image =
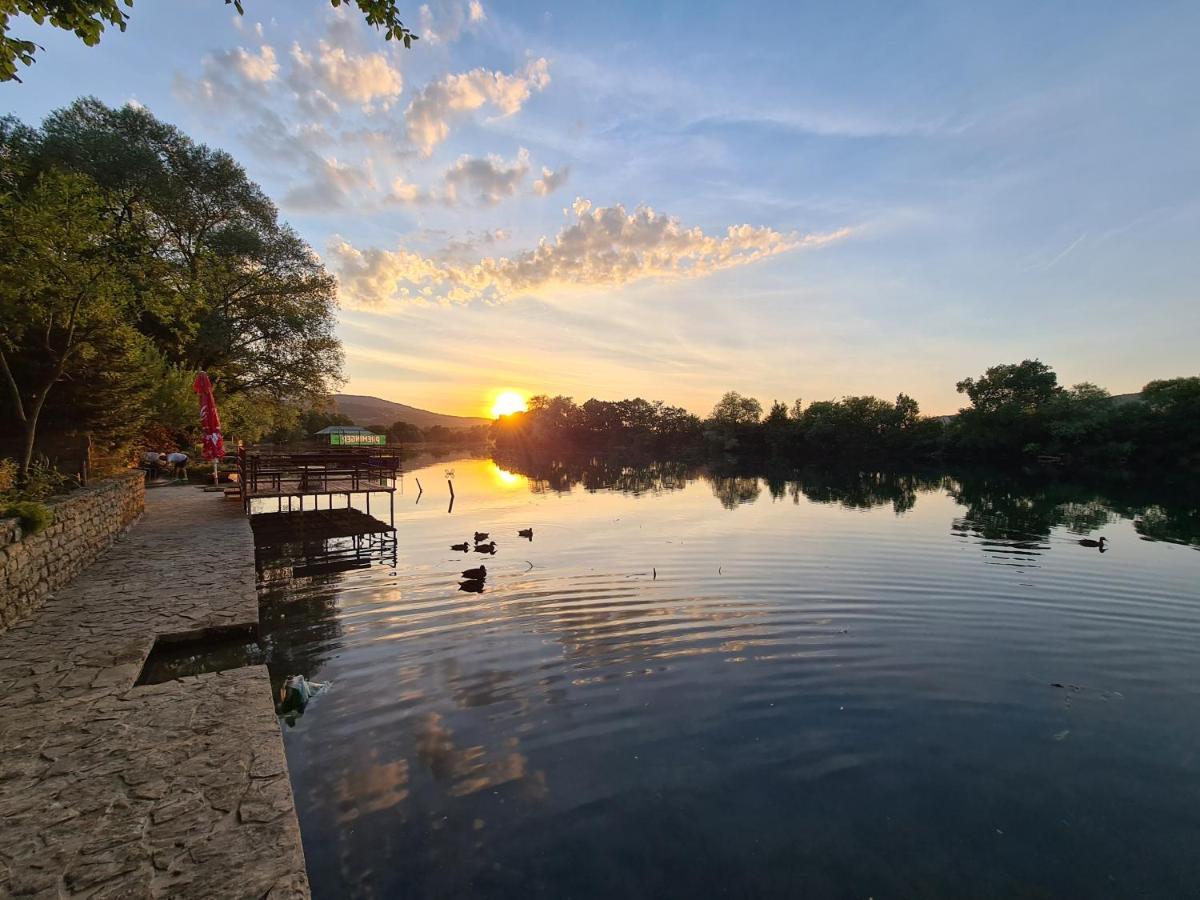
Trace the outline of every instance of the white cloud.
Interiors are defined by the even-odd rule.
[[[234,29],[240,32],[244,32],[246,28],[244,17],[242,14],[233,14],[232,19]],[[261,22],[255,22],[252,28],[254,34],[261,39],[264,35],[264,30]]]
[[[241,47],[208,55],[203,58],[200,77],[193,79],[177,72],[174,77],[173,89],[180,102],[197,106],[227,117],[232,107],[251,108],[270,92],[270,83],[274,81],[279,68],[274,49],[268,45],[262,45],[258,55]]]
[[[570,174],[570,165],[565,165],[556,170],[543,166],[541,178],[533,182],[533,191],[540,196],[546,196],[565,184]]]
[[[402,176],[397,176],[393,181],[388,195],[386,199],[394,203],[411,204],[428,202],[431,198],[428,193],[416,185],[409,182]]]
[[[391,65],[382,53],[352,55],[344,48],[321,39],[314,53],[306,52],[297,42],[290,51],[294,65],[289,79],[301,97],[316,91],[326,96],[366,106],[378,102],[385,110],[403,90],[403,80],[400,72]]]
[[[434,0],[419,7],[418,12],[419,22],[418,31],[422,39],[432,44],[451,43],[459,39],[465,31],[486,19],[482,5],[476,0],[470,0],[466,5],[460,0]]]
[[[452,204],[459,201],[462,193],[470,193],[481,205],[495,205],[505,198],[515,194],[521,182],[528,173],[530,168],[528,151],[521,148],[513,162],[507,162],[497,155],[482,157],[461,156],[453,166],[446,170],[444,177],[447,202]]]
[[[503,116],[511,115],[520,110],[533,91],[542,91],[549,83],[549,62],[544,57],[529,61],[523,70],[512,74],[478,69],[463,73],[450,74],[425,86],[412,100],[406,112],[406,129],[408,137],[424,156],[429,156],[434,147],[448,136],[452,118],[490,104]]]
[[[339,277],[341,298],[350,304],[371,305],[390,300],[464,303],[479,300],[498,301],[524,295],[567,294],[598,287],[617,287],[648,279],[667,280],[702,277],[721,270],[750,263],[797,248],[821,246],[849,235],[849,228],[822,234],[784,234],[767,227],[730,226],[722,236],[707,235],[699,228],[684,228],[677,219],[642,206],[629,213],[621,205],[593,209],[590,202],[580,198],[571,206],[576,220],[563,228],[553,239],[542,239],[537,247],[509,257],[486,257],[473,264],[461,264],[404,250],[360,249],[335,236],[328,251]]]
[[[314,157],[310,163],[308,180],[289,189],[284,197],[283,204],[291,209],[320,211],[345,206],[351,195],[357,191],[374,190],[375,182],[370,165],[358,166],[341,162],[334,158]]]
[[[256,56],[244,47],[240,47],[216,55],[216,61],[220,64],[232,65],[238,73],[249,82],[265,83],[275,78],[276,72],[280,71],[280,65],[275,60],[275,48],[264,43]]]

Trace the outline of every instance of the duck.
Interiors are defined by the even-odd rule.
[[[527,528],[518,530],[518,536],[532,540],[533,536],[533,528]]]
[[[487,577],[487,571],[485,566],[482,565],[478,567],[462,571],[461,575],[463,579],[481,581]]]
[[[480,543],[488,539],[490,533],[480,532],[474,532],[474,540],[476,543]]]
[[[465,552],[469,551],[470,547],[469,542],[465,542],[449,546],[451,550]]]
[[[1080,546],[1091,548],[1096,548],[1100,550],[1100,552],[1105,552],[1106,548],[1107,538],[1102,536],[1099,540],[1087,539],[1078,540]]]
[[[494,554],[496,549],[496,545],[494,541],[492,541],[486,544],[481,544],[474,547],[475,552],[489,554]]]

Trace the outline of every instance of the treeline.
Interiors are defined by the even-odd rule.
[[[551,455],[512,452],[495,454],[497,465],[527,478],[534,493],[567,493],[577,488],[592,491],[617,491],[634,495],[667,493],[680,490],[701,479],[709,483],[715,500],[728,509],[765,500],[832,504],[848,509],[872,509],[889,505],[898,516],[914,508],[922,494],[945,493],[963,507],[951,526],[953,534],[973,534],[993,541],[1016,542],[1047,540],[1055,528],[1063,527],[1080,536],[1092,533],[1117,518],[1133,519],[1135,531],[1145,539],[1200,546],[1200,497],[1196,480],[1184,472],[1175,477],[1146,477],[1105,471],[1088,473],[1080,480],[1018,469],[967,465],[954,467],[950,475],[942,468],[883,470],[853,466],[792,466],[777,459],[747,460],[726,458],[686,461],[589,454]]]
[[[474,446],[485,445],[490,441],[489,425],[453,428],[441,424],[422,428],[401,419],[390,425],[375,424],[364,426],[373,433],[386,436],[389,444],[434,444],[454,446]],[[278,444],[296,444],[313,441],[316,434],[328,426],[351,426],[357,424],[346,415],[321,408],[304,410],[297,415],[294,421],[274,429],[263,436],[266,442]]]
[[[639,399],[611,402],[592,399],[579,406],[570,397],[533,397],[526,412],[503,417],[492,427],[498,449],[633,450],[698,455],[715,453],[822,461],[832,460],[907,461],[938,458],[1003,462],[1050,460],[1087,465],[1158,466],[1200,468],[1200,376],[1150,382],[1136,398],[1113,399],[1106,391],[1088,382],[1065,389],[1050,366],[1034,359],[1018,363],[991,367],[982,376],[963,379],[956,387],[970,402],[955,416],[923,416],[916,400],[902,393],[893,402],[867,395],[787,405],[776,401],[765,414],[760,401],[731,391],[722,397],[705,420],[678,408]]]
[[[403,420],[398,420],[389,426],[377,425],[366,426],[374,433],[387,435],[390,444],[414,444],[419,443],[461,446],[471,446],[486,445],[490,438],[490,426],[486,425],[454,428],[442,425],[434,425],[423,428]]]
[[[81,99],[32,128],[11,117],[0,118],[0,418],[4,434],[19,438],[0,448],[27,471],[41,434],[90,432],[105,451],[130,453],[141,442],[157,448],[194,441],[198,407],[190,385],[197,369],[206,369],[214,381],[226,432],[249,441],[295,425],[303,410],[319,405],[341,380],[342,350],[334,333],[335,283],[311,249],[279,218],[275,206],[227,153],[205,147],[137,105],[111,108],[94,99]]]

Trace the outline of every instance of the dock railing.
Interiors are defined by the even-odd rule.
[[[333,448],[308,451],[290,451],[279,448],[240,448],[238,454],[239,472],[243,504],[249,512],[250,501],[261,498],[276,498],[394,491],[396,479],[400,470],[400,451],[385,447],[355,448]]]

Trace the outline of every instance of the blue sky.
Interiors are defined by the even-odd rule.
[[[196,138],[234,153],[340,279],[349,390],[450,412],[479,415],[502,389],[610,398],[639,395],[705,411],[730,388],[770,401],[909,392],[932,414],[959,407],[953,383],[994,363],[1040,356],[1068,383],[1090,379],[1119,394],[1151,380],[1199,371],[1200,197],[1200,7],[1187,3],[631,4],[431,3],[404,11],[423,39],[406,52],[322,0],[246,0],[244,18],[216,0],[141,1],[133,8],[127,33],[109,32],[95,49],[23,21],[15,25],[46,47],[22,84],[0,84],[0,108],[31,122],[86,92],[113,104],[136,100]]]

